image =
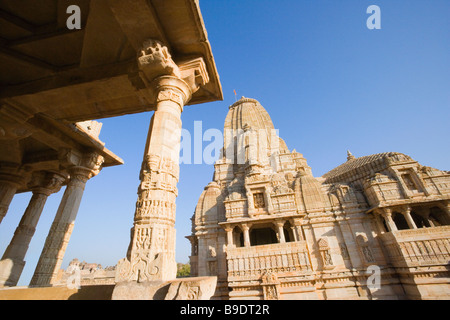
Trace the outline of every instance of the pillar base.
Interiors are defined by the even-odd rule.
[[[155,281],[139,282],[133,281],[117,283],[112,294],[112,300],[210,300],[214,293],[217,283],[217,277],[190,277],[188,278],[181,278],[169,281]]]
[[[11,259],[4,259],[0,261],[0,287],[7,287],[16,286],[21,274],[23,269],[25,265],[25,261],[15,261]]]
[[[154,281],[164,282],[172,280],[176,278],[177,266],[173,255],[165,253],[159,253],[154,256],[150,255],[143,255],[135,257],[130,261],[128,258],[121,259],[118,263],[116,269],[115,282],[117,283],[129,281],[144,282],[156,282]]]

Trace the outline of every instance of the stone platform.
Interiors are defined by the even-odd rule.
[[[38,288],[22,287],[0,288],[0,301],[5,300],[111,300],[113,289],[114,291],[114,285],[91,285],[89,286],[83,286],[78,289],[70,289],[65,286],[45,287]]]
[[[209,300],[214,294],[217,282],[217,277],[189,277],[187,278],[180,278],[169,281],[152,281],[139,283],[134,281],[130,282],[123,282],[116,284],[112,296],[112,300]]]
[[[215,291],[217,281],[217,277],[189,277],[187,278],[180,278],[165,282],[145,282],[141,283],[133,282],[123,282],[116,285],[92,285],[82,286],[78,289],[70,289],[65,286],[43,287],[38,288],[22,287],[0,288],[0,301],[3,300],[209,300]]]

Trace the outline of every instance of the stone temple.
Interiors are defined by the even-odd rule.
[[[192,276],[218,276],[218,283],[214,298],[219,299],[445,299],[450,295],[449,263],[450,259],[450,173],[422,165],[404,153],[390,152],[357,157],[348,152],[347,161],[320,177],[315,177],[302,154],[290,150],[274,129],[270,116],[257,100],[244,97],[229,107],[224,127],[224,148],[220,159],[216,162],[213,180],[205,188],[201,195],[192,218],[192,233],[188,238],[193,246],[190,259]]]
[[[193,105],[223,100],[222,87],[198,0],[71,0],[70,5],[78,7],[80,28],[68,28],[70,3],[60,0],[1,0],[0,6],[0,225],[6,216],[15,194],[28,193],[31,199],[0,260],[0,300],[23,299],[145,299],[149,300],[222,299],[415,299],[449,298],[449,264],[450,256],[449,173],[420,165],[408,156],[400,153],[386,153],[356,158],[349,153],[347,162],[316,179],[302,154],[290,150],[278,135],[268,114],[256,100],[244,98],[232,105],[225,121],[223,157],[215,164],[214,178],[201,195],[193,219],[191,264],[193,278],[176,279],[175,242],[176,199],[178,195],[180,141],[183,109]],[[103,272],[76,261],[70,266],[82,266],[80,289],[60,285],[61,268],[87,183],[104,169],[122,165],[123,160],[107,148],[99,136],[103,124],[95,120],[152,111],[139,180],[128,248],[113,271]],[[26,255],[48,197],[59,192],[64,187],[64,191],[28,287],[17,287],[26,263]]]

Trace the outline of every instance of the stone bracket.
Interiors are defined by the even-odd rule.
[[[143,85],[147,88],[155,90],[153,83],[154,80],[160,77],[169,76],[184,81],[189,88],[190,92],[189,96],[196,92],[199,88],[210,81],[206,65],[202,57],[197,57],[182,61],[177,64],[173,59],[167,47],[161,41],[150,39],[145,41],[138,55],[138,71],[134,71],[134,75],[130,78],[136,86],[142,89]],[[149,94],[141,93],[146,100],[153,101],[159,98],[159,90],[156,90],[155,97],[152,98]]]

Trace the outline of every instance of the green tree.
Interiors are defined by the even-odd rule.
[[[177,263],[177,277],[186,277],[190,276],[190,264],[186,263],[188,264]]]

